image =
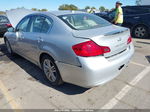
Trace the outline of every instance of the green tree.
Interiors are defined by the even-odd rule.
[[[104,12],[106,10],[104,6],[102,6],[99,8],[100,12]]]
[[[106,12],[109,12],[109,9],[105,9]]]
[[[0,14],[5,14],[5,12],[1,11],[0,10]]]
[[[30,10],[37,11],[39,10],[37,8],[33,8]]]
[[[97,9],[94,7],[94,6],[90,8],[92,9]]]
[[[78,10],[78,7],[72,4],[70,4],[70,9],[73,10]]]
[[[64,4],[60,6],[59,5],[59,10],[69,10],[69,5],[65,4]]]
[[[32,8],[33,11],[49,11],[46,9],[42,9]]]
[[[42,9],[39,11],[49,11],[46,9]]]
[[[78,10],[78,7],[72,4],[68,5],[69,4],[64,4],[58,7],[60,8],[57,9],[62,10]]]
[[[91,6],[86,6],[85,8],[86,10],[91,8],[89,7]]]

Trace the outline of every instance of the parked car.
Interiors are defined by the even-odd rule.
[[[18,23],[15,18],[17,17],[13,13],[9,13],[9,18],[14,18],[9,21],[12,21],[15,28],[10,28],[6,34],[4,39],[9,53],[11,54],[16,53],[20,55],[29,60],[43,69],[44,73],[52,85],[57,85],[62,84],[63,81],[84,87],[91,87],[106,83],[116,77],[120,73],[122,69],[126,67],[130,60],[134,52],[134,49],[130,32],[128,28],[119,27],[111,24],[105,20],[98,17],[92,14],[85,13],[81,12],[61,11],[57,11],[55,12],[43,12],[31,13],[24,15],[22,15],[23,19]],[[19,12],[21,18],[22,13]]]
[[[133,37],[140,38],[144,38],[149,37],[150,31],[150,20],[149,22],[150,14],[150,6],[146,5],[148,6],[126,6],[121,8],[123,8],[124,16],[124,22],[122,26],[127,27],[131,29],[131,33]],[[106,14],[101,14],[97,13],[96,15],[97,15],[111,22],[114,19],[115,15],[115,11],[116,10],[112,11]]]
[[[9,27],[11,27],[11,25],[8,19],[5,15],[0,15],[0,37],[3,37],[4,33],[6,32]]]

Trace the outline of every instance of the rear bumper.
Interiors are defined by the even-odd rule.
[[[108,59],[102,56],[92,57],[87,58],[83,57],[78,57],[80,62],[82,66],[83,67],[79,67],[67,64],[56,62],[58,63],[56,63],[60,71],[60,73],[62,77],[63,81],[67,82],[84,87],[92,87],[100,85],[105,83],[111,80],[117,76],[118,76],[121,71],[129,62],[134,53],[134,49],[133,44],[131,44],[126,51],[122,53]]]

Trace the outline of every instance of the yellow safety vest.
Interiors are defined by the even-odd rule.
[[[121,7],[118,7],[116,10],[115,20],[117,24],[118,23],[122,24],[123,22],[123,11]],[[121,15],[118,17],[119,12]]]

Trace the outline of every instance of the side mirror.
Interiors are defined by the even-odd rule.
[[[9,32],[14,32],[16,30],[12,27],[11,27],[6,30]]]

